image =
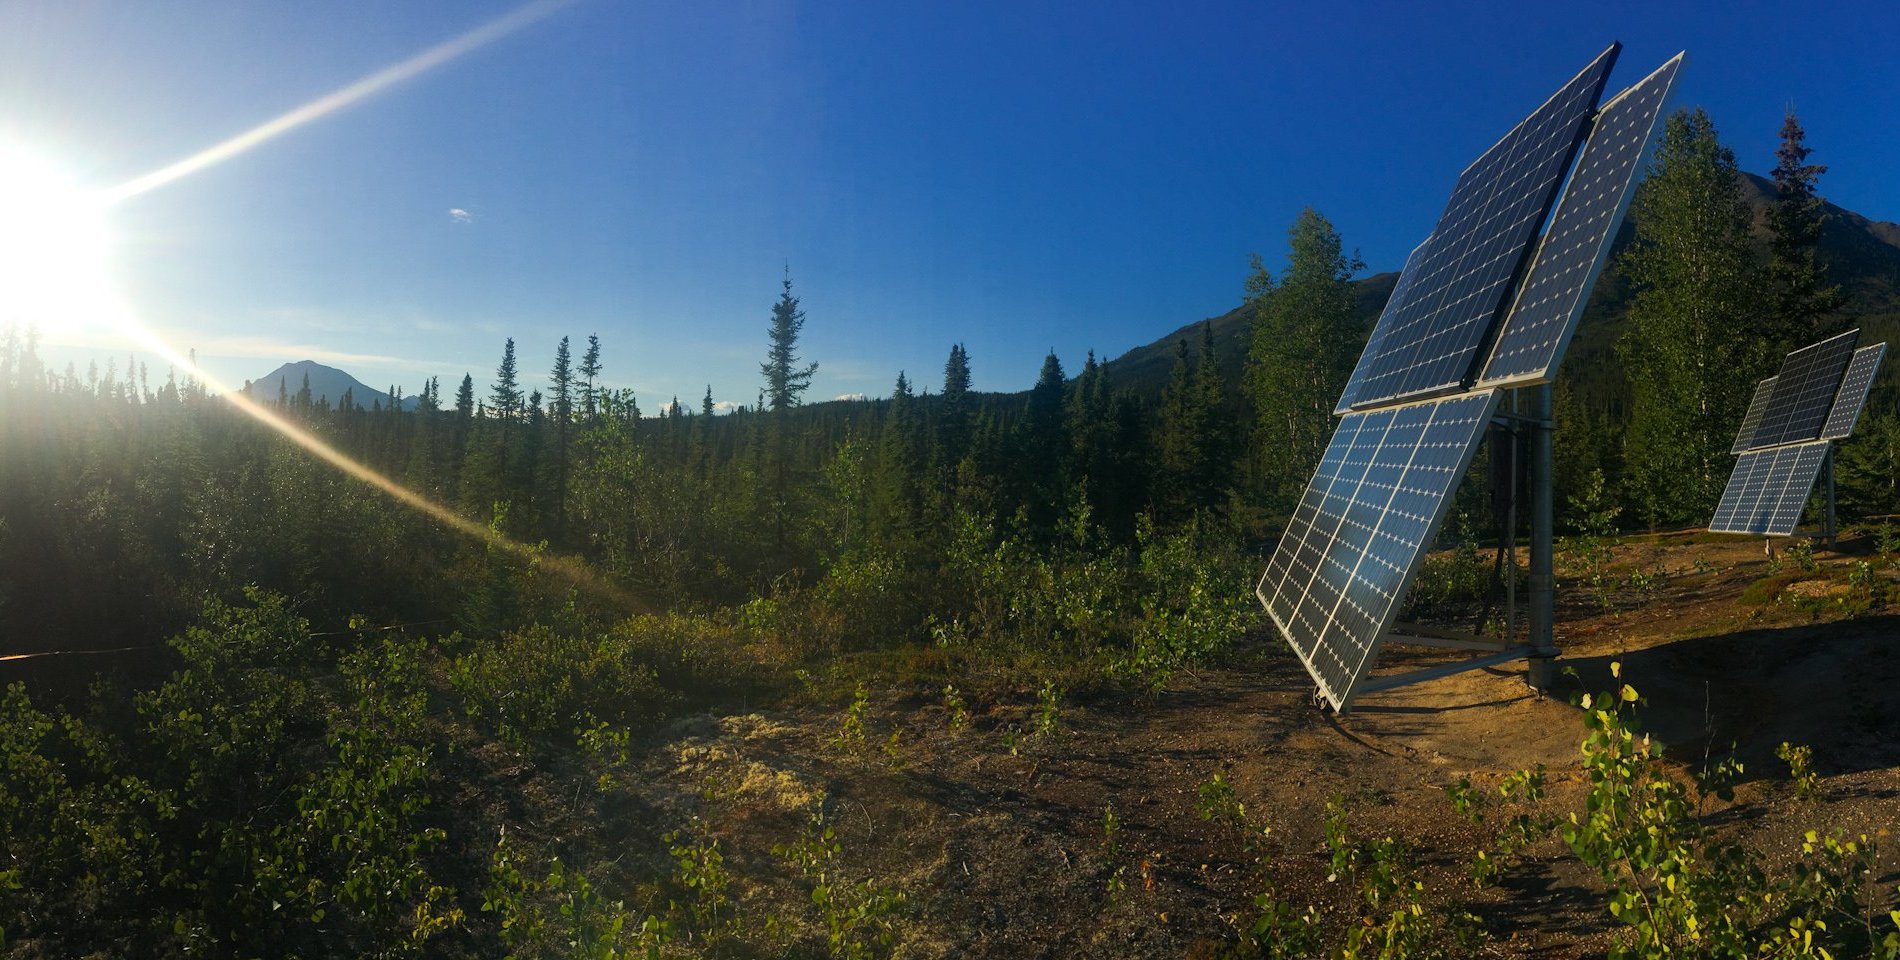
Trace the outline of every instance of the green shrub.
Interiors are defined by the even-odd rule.
[[[1853,840],[1808,832],[1800,856],[1781,874],[1772,874],[1757,854],[1709,829],[1697,816],[1699,799],[1666,769],[1654,742],[1639,733],[1632,710],[1641,696],[1627,683],[1615,691],[1580,697],[1588,732],[1582,748],[1589,789],[1586,810],[1572,816],[1561,833],[1573,852],[1597,873],[1609,889],[1609,912],[1626,926],[1629,935],[1612,951],[1611,957],[1738,956],[1845,956],[1870,954],[1876,947],[1875,922],[1866,905],[1875,854],[1865,837]],[[1612,674],[1620,680],[1620,665],[1612,663]]]
[[[472,649],[454,659],[448,675],[469,716],[493,728],[504,740],[521,748],[567,741],[583,723],[605,722],[616,727],[642,729],[666,717],[678,696],[660,682],[655,662],[665,658],[646,644],[649,621],[637,621],[602,636],[571,635],[540,624],[506,634],[493,641],[477,641]]]

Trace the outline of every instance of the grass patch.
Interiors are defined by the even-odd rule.
[[[1804,571],[1794,570],[1771,575],[1754,581],[1745,588],[1740,598],[1742,604],[1756,606],[1772,605],[1792,584],[1811,579],[1823,579]]]

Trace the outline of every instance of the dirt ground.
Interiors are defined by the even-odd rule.
[[[1064,705],[1058,735],[1009,739],[1007,729],[1030,727],[1029,704],[971,705],[972,723],[953,732],[942,704],[923,697],[872,699],[867,756],[853,759],[831,745],[842,718],[835,710],[696,717],[682,723],[645,760],[643,793],[668,818],[698,817],[728,847],[737,875],[769,876],[770,845],[796,838],[820,809],[837,832],[848,865],[905,891],[910,901],[899,957],[1195,956],[1217,953],[1263,886],[1236,830],[1196,815],[1197,789],[1217,773],[1233,784],[1250,818],[1268,827],[1266,873],[1279,897],[1299,905],[1344,903],[1352,893],[1329,881],[1323,822],[1328,797],[1342,796],[1359,836],[1397,836],[1413,843],[1429,888],[1475,912],[1491,936],[1486,956],[1601,956],[1616,930],[1593,876],[1553,840],[1491,890],[1473,890],[1463,872],[1485,836],[1454,814],[1443,787],[1463,776],[1484,787],[1517,770],[1544,764],[1557,810],[1581,808],[1578,745],[1585,731],[1570,693],[1610,688],[1610,662],[1644,695],[1643,724],[1685,769],[1733,751],[1745,766],[1733,805],[1718,814],[1770,856],[1786,855],[1808,827],[1874,833],[1900,824],[1900,615],[1829,604],[1840,589],[1784,564],[1777,593],[1758,584],[1771,573],[1759,539],[1682,534],[1634,539],[1616,549],[1615,568],[1666,572],[1652,595],[1611,594],[1612,610],[1560,571],[1558,638],[1567,672],[1547,697],[1527,687],[1522,662],[1363,697],[1344,717],[1314,708],[1309,678],[1274,636],[1249,638],[1258,652],[1239,666],[1181,674],[1152,705]],[[1796,800],[1777,744],[1811,744],[1822,780],[1821,800]],[[1817,558],[1837,573],[1867,556],[1870,544],[1851,540]],[[1448,656],[1387,648],[1380,672],[1417,668]],[[1900,875],[1900,841],[1891,841],[1876,872],[1889,894]],[[1116,858],[1104,851],[1104,809],[1112,806],[1123,825]],[[901,762],[893,765],[876,745],[898,729]],[[1119,867],[1126,889],[1111,898],[1106,884]]]

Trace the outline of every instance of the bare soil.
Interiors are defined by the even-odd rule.
[[[1732,804],[1708,812],[1772,858],[1789,855],[1809,827],[1878,834],[1900,824],[1900,616],[1847,603],[1845,570],[1870,556],[1865,541],[1818,553],[1821,571],[1770,570],[1759,539],[1676,533],[1635,539],[1615,549],[1615,569],[1666,572],[1649,597],[1625,588],[1603,600],[1562,569],[1557,633],[1567,671],[1547,696],[1528,688],[1521,662],[1364,697],[1343,717],[1315,708],[1309,678],[1274,636],[1258,635],[1235,665],[1180,675],[1153,703],[1064,704],[1059,734],[1033,738],[1028,700],[971,705],[972,723],[955,732],[940,701],[919,691],[873,692],[868,751],[855,757],[833,746],[842,715],[819,707],[684,720],[645,757],[641,793],[656,815],[677,822],[698,816],[744,878],[782,875],[770,847],[796,839],[820,810],[835,829],[851,870],[904,890],[909,900],[899,957],[1210,956],[1228,942],[1269,878],[1279,898],[1326,909],[1353,895],[1330,881],[1322,825],[1328,797],[1342,797],[1359,836],[1395,836],[1413,843],[1433,898],[1474,911],[1491,934],[1486,956],[1600,957],[1617,931],[1594,876],[1551,840],[1493,890],[1473,890],[1464,870],[1486,837],[1454,813],[1443,788],[1463,776],[1484,787],[1519,769],[1545,765],[1558,810],[1581,808],[1578,745],[1585,731],[1571,693],[1611,688],[1610,662],[1644,695],[1643,723],[1686,771],[1733,751],[1746,770]],[[1250,818],[1271,828],[1263,873],[1245,852],[1238,832],[1196,816],[1197,789],[1218,772],[1235,786]],[[1784,741],[1813,746],[1822,799],[1798,800],[1774,749]],[[777,910],[794,894],[767,884],[742,890],[750,910]],[[1449,657],[1388,647],[1380,671],[1411,669]],[[1104,852],[1104,809],[1112,806],[1123,825],[1118,859]],[[1900,848],[1875,871],[1891,895]],[[878,747],[893,728],[900,733],[896,763]],[[1111,897],[1107,882],[1119,866],[1127,887]],[[1766,602],[1743,602],[1751,584]]]

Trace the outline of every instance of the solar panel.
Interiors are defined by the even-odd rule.
[[[1786,536],[1794,532],[1830,446],[1827,440],[1747,451],[1738,461],[1709,528],[1713,532],[1762,534]]]
[[[1379,645],[1471,459],[1496,407],[1498,391],[1491,390],[1344,416],[1258,586],[1261,601],[1336,709],[1344,710],[1370,668]]]
[[[1463,171],[1437,224],[1406,299],[1399,307],[1364,376],[1353,407],[1360,409],[1463,389],[1472,374],[1477,354],[1492,332],[1494,319],[1504,306],[1575,154],[1621,45],[1615,43]]]
[[[1868,395],[1872,382],[1882,360],[1886,346],[1885,342],[1856,350],[1844,375],[1830,414],[1821,434],[1821,439],[1844,439],[1850,435]]]
[[[1365,347],[1333,412],[1336,416],[1346,413],[1355,401],[1372,360],[1379,352],[1379,348],[1390,328],[1392,319],[1405,301],[1412,281],[1417,275],[1416,267],[1421,253],[1430,242],[1429,235],[1409,255]]]
[[[1751,401],[1730,452],[1739,454],[1754,446],[1753,439],[1759,427],[1764,412],[1769,404],[1777,378],[1771,377],[1760,381]]]
[[[1785,359],[1755,435],[1751,439],[1750,448],[1758,448],[1817,439],[1829,418],[1842,378],[1854,352],[1859,330],[1854,330],[1792,352]]]
[[[1625,213],[1654,134],[1684,57],[1679,55],[1601,107],[1554,216],[1535,255],[1478,382],[1480,387],[1528,384],[1550,380],[1570,340]]]

